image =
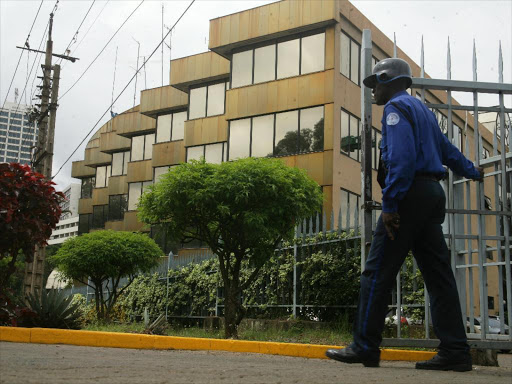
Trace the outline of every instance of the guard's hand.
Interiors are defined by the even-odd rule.
[[[400,226],[400,215],[397,213],[387,213],[383,212],[382,215],[382,220],[389,238],[394,241],[394,231],[398,230]]]
[[[475,180],[482,182],[483,182],[484,178],[484,168],[482,167],[475,167],[480,174],[480,177],[476,178]]]

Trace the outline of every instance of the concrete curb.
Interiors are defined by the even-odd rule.
[[[0,341],[27,343],[54,344],[63,344],[83,346],[142,349],[169,350],[209,350],[256,353],[309,358],[325,358],[325,351],[330,348],[340,348],[335,346],[304,344],[269,342],[180,337],[108,332],[52,329],[39,328],[0,327]],[[431,359],[435,354],[434,352],[382,349],[381,354],[381,360],[410,361],[419,361]]]

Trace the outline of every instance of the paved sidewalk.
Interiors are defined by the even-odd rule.
[[[383,362],[381,368],[364,368],[360,365],[347,365],[332,361],[325,360],[243,353],[174,350],[166,351],[87,347],[0,342],[0,383],[106,383],[119,384],[142,383],[241,383],[245,384],[262,383],[389,383],[398,384],[447,383],[454,384],[479,383],[486,384],[497,383],[502,384],[509,383],[512,373],[512,368],[477,367],[471,372],[464,373],[446,372],[420,371],[414,369],[414,363],[404,362]]]

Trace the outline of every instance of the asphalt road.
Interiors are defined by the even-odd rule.
[[[334,361],[255,354],[247,354],[224,352],[170,350],[166,351],[86,347],[62,345],[46,345],[0,342],[0,383],[107,383],[111,384],[150,383],[241,383],[245,384],[262,383],[382,383],[405,384],[438,383],[461,384],[474,383],[491,384],[495,383],[504,384],[512,383],[512,367],[475,367],[472,372],[461,373],[449,372],[421,371],[414,369],[414,363],[404,362],[382,362],[380,368],[365,368],[361,365],[346,365]]]

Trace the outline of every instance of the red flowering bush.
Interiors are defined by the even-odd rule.
[[[33,261],[33,255],[36,246],[42,246],[46,244],[57,224],[61,214],[60,204],[65,198],[61,192],[57,192],[54,188],[55,183],[47,179],[41,174],[35,172],[27,165],[16,163],[1,163],[0,168],[0,294],[3,293],[8,284],[9,278],[16,269],[16,262],[19,254],[22,252],[27,262]]]

